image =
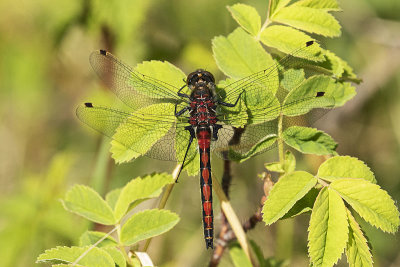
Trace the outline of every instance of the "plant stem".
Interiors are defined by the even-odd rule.
[[[70,265],[72,266],[76,266],[83,257],[87,255],[90,251],[104,240],[109,236],[115,231],[118,230],[119,232],[119,225],[116,225],[113,229],[106,234],[96,242],[93,244],[83,253]],[[119,237],[119,234],[118,235]]]
[[[169,197],[175,184],[176,183],[172,183],[167,186],[165,191],[164,192],[162,197],[158,206],[159,209],[163,209],[164,208]],[[178,178],[179,171],[181,167],[181,164],[178,164],[175,168],[172,175],[173,175],[174,180],[175,182]],[[143,249],[144,252],[146,252],[151,242],[152,238],[148,238],[150,239],[147,239]]]
[[[250,253],[248,244],[246,238],[246,236],[241,224],[228,199],[222,189],[217,179],[215,179],[214,175],[212,175],[213,187],[214,190],[219,199],[221,204],[221,208],[224,213],[226,217],[242,248],[244,252],[250,261],[251,261]]]
[[[256,38],[258,41],[260,38],[261,33],[264,31],[264,30],[270,23],[271,22],[269,18],[270,18],[270,13],[272,2],[272,0],[269,0],[268,7],[267,17],[260,30]]]

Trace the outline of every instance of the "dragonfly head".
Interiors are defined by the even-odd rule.
[[[196,89],[194,88],[201,89],[213,89],[215,81],[214,76],[209,72],[202,69],[199,69],[189,74],[187,78],[187,86],[192,90]]]

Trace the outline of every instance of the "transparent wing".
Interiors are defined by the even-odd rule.
[[[96,73],[100,78],[117,96],[123,102],[134,110],[136,110],[153,104],[162,103],[169,103],[178,104],[185,101],[177,95],[178,87],[172,85],[140,73],[136,71],[118,59],[110,53],[103,50],[95,51],[90,55],[90,63]]]
[[[306,97],[288,103],[284,103],[270,106],[265,110],[260,110],[259,112],[247,113],[247,118],[243,115],[238,115],[241,119],[231,115],[231,118],[221,118],[218,123],[223,126],[218,132],[218,139],[212,142],[211,149],[219,156],[225,159],[238,160],[245,159],[275,148],[278,143],[283,142],[283,140],[278,138],[279,117],[282,115],[282,131],[286,131],[290,135],[290,126],[298,125],[303,126],[311,125],[329,111],[329,109],[335,107],[335,101],[331,96],[321,96]],[[241,126],[234,126],[239,120],[247,120],[247,122]]]
[[[322,61],[324,58],[319,44],[313,41],[309,41],[303,46],[284,57],[276,63],[263,70],[238,80],[227,85],[222,85],[222,88],[218,88],[217,95],[222,102],[229,103],[234,103],[240,97],[245,101],[251,99],[255,99],[259,98],[264,99],[265,95],[276,94],[279,88],[280,83],[279,80],[282,79],[287,87],[296,87],[304,78],[304,71],[302,74],[302,69],[309,67],[315,69],[315,61]],[[299,70],[297,71],[286,72],[284,77],[282,72],[283,68],[288,69]]]
[[[181,121],[177,119],[174,115],[166,115],[172,108],[171,104],[165,104],[164,114],[150,114],[143,110],[129,113],[101,106],[94,106],[90,103],[86,103],[77,108],[76,113],[79,119],[94,129],[118,142],[125,147],[141,155],[145,155],[149,157],[162,160],[177,161],[182,162],[184,154],[189,144],[190,134],[184,127],[190,124],[184,121],[186,118]],[[191,147],[188,155],[188,159],[194,156],[197,147],[195,143]]]
[[[213,150],[221,157],[236,160],[260,153],[273,148],[282,140],[278,139],[278,119],[281,115],[284,122],[283,126],[304,125],[305,121],[303,115],[307,114],[307,125],[314,122],[335,106],[335,98],[324,82],[319,84],[304,73],[303,68],[311,62],[306,61],[304,55],[311,54],[312,43],[285,57],[275,65],[226,86],[219,93],[225,103],[234,103],[238,100],[236,107],[227,107],[220,104],[217,111],[217,118],[223,126],[218,135],[218,139],[212,146]],[[296,56],[301,54],[302,58]]]

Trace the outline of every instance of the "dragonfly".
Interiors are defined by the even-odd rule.
[[[217,86],[214,76],[206,70],[198,69],[188,75],[180,87],[144,74],[132,68],[107,51],[101,50],[93,52],[90,56],[91,65],[104,84],[124,103],[129,107],[130,111],[119,110],[90,103],[84,103],[77,108],[76,113],[80,120],[138,155],[144,155],[154,159],[176,161],[184,165],[197,159],[199,162],[203,228],[206,247],[213,249],[213,236],[214,228],[212,203],[211,152],[222,158],[236,161],[257,155],[276,146],[281,140],[276,131],[279,126],[279,117],[297,117],[307,113],[313,109],[330,109],[336,104],[334,98],[325,92],[315,88],[299,95],[295,93],[299,86],[295,84],[298,79],[298,72],[292,71],[285,78],[294,89],[284,89],[279,82],[282,68],[302,70],[309,60],[304,56],[310,50],[315,49],[315,41],[309,41],[302,47],[284,57],[275,64],[243,78],[237,79],[226,85]]]

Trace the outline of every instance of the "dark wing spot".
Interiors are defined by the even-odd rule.
[[[325,92],[317,92],[316,97],[319,97],[324,96]]]
[[[85,103],[85,107],[92,108],[93,106],[93,104],[91,103]]]
[[[309,41],[307,42],[306,43],[306,47],[307,47],[313,44],[315,42],[313,41]]]
[[[105,55],[107,54],[107,51],[104,50],[100,50],[100,54]]]

